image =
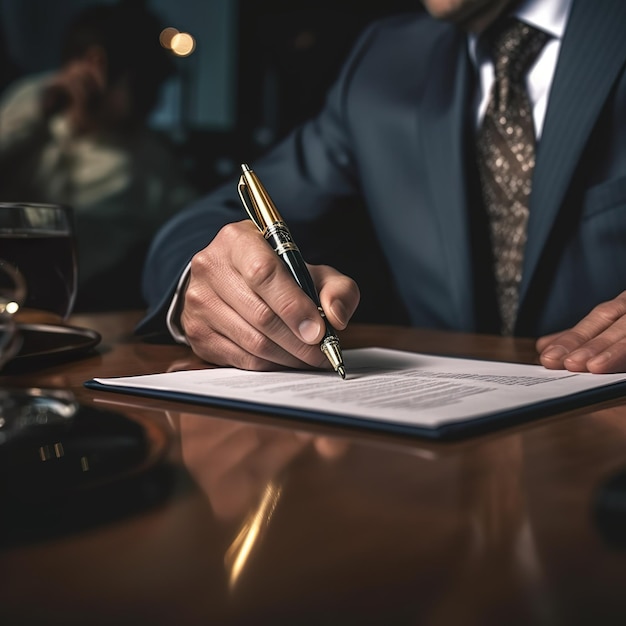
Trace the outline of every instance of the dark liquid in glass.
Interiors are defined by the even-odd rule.
[[[77,276],[74,241],[72,235],[50,231],[24,232],[13,231],[9,233],[0,231],[0,258],[12,264],[23,274],[27,287],[27,294],[23,309],[51,312],[64,319],[70,314],[74,302]]]

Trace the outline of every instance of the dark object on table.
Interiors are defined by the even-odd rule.
[[[22,343],[19,351],[5,366],[2,373],[15,373],[47,366],[51,364],[84,355],[94,348],[101,340],[101,336],[95,331],[90,329],[71,326],[47,324],[30,324],[22,323],[17,326]]]
[[[163,460],[168,442],[167,434],[152,423],[142,423],[118,413],[76,403],[71,394],[60,390],[16,389],[0,391],[0,495],[4,511],[0,519],[0,545],[55,536],[127,515],[154,505],[171,491],[171,473]]]

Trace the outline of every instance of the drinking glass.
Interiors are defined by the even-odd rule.
[[[72,311],[76,295],[77,281],[77,268],[75,238],[72,211],[70,207],[60,205],[31,203],[6,203],[0,203],[0,256],[23,276],[27,291],[25,301],[15,316],[17,322],[46,322],[59,323],[65,321]]]
[[[15,318],[17,312],[25,299],[26,289],[24,280],[20,272],[4,260],[0,259],[0,370],[17,352],[21,343]]]

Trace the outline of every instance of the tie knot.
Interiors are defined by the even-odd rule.
[[[547,33],[514,18],[509,18],[491,27],[484,35],[486,42],[494,63],[496,77],[507,77],[512,81],[520,81],[535,61],[546,43],[550,37]]]

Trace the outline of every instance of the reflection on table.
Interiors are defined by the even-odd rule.
[[[185,347],[150,344],[131,337],[136,314],[75,317],[71,323],[100,331],[103,341],[89,354],[0,377],[1,389],[47,389],[70,394],[79,411],[94,411],[103,427],[114,429],[117,418],[133,424],[153,455],[134,475],[153,478],[135,483],[136,506],[128,506],[131,482],[111,480],[106,490],[90,489],[65,501],[65,512],[83,503],[94,509],[75,527],[67,517],[55,516],[56,533],[5,534],[0,549],[0,622],[4,624],[435,624],[623,624],[626,620],[622,589],[626,565],[626,532],[619,534],[626,516],[626,403],[616,399],[456,441],[435,442],[257,414],[87,390],[82,383],[89,378],[204,367]],[[384,327],[356,326],[341,337],[346,347],[376,345],[433,353],[534,362],[532,341],[460,335]],[[18,464],[0,443],[3,484],[13,486],[13,507],[19,509]],[[49,458],[40,466],[54,467],[62,438],[54,437],[33,450]],[[59,502],[49,499],[21,511],[45,519]]]

